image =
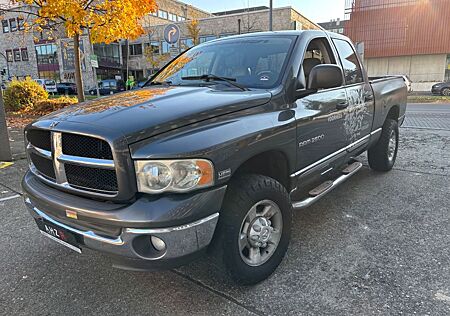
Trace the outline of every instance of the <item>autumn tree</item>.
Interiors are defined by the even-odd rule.
[[[196,45],[200,44],[199,43],[199,39],[200,31],[199,22],[196,18],[192,18],[194,19],[189,20],[187,24],[187,29],[190,36],[193,40],[193,44]]]
[[[80,52],[79,44],[80,42],[80,36],[88,32],[92,43],[104,43],[108,44],[121,39],[135,39],[145,32],[144,31],[141,22],[146,15],[157,10],[156,1],[154,0],[44,0],[7,0],[0,3],[0,14],[7,12],[14,12],[33,17],[33,28],[39,31],[43,29],[49,29],[63,26],[66,36],[73,39],[75,67],[75,77],[79,100],[84,102],[84,91],[81,73]]]

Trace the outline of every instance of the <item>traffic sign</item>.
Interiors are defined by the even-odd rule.
[[[98,62],[97,56],[95,55],[90,55],[90,59],[91,65],[93,68],[97,68],[99,67]]]
[[[177,43],[180,37],[180,30],[177,25],[173,24],[168,24],[164,30],[164,38],[167,43],[172,44]]]

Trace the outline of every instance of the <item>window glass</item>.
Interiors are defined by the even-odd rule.
[[[8,33],[9,31],[9,25],[8,20],[2,20],[2,23],[3,33]]]
[[[19,49],[15,49],[13,50],[14,52],[14,61],[18,62],[21,61],[21,54]]]
[[[142,55],[142,44],[131,44],[130,46],[129,44],[130,55]]]
[[[24,20],[23,18],[17,18],[18,25],[18,29],[20,30],[24,30],[25,29]]]
[[[333,54],[329,43],[327,39],[323,38],[316,38],[310,42],[305,53],[305,56],[302,65],[303,72],[307,84],[309,81],[309,76],[313,68],[318,65],[323,64],[337,64]]]
[[[199,42],[202,43],[207,42],[213,40],[217,38],[215,35],[208,35],[206,36],[202,36],[199,38]]]
[[[181,47],[182,49],[186,49],[194,46],[194,42],[192,38],[184,38],[186,39],[181,39],[180,41]]]
[[[14,61],[13,60],[13,52],[10,50],[6,50],[7,61],[10,62]]]
[[[10,24],[10,31],[12,32],[17,31],[17,20],[15,19],[11,19],[9,20]]]
[[[364,82],[364,80],[361,68],[355,52],[349,43],[343,40],[333,39],[333,41],[339,54],[340,59],[343,66],[346,83],[348,85]]]
[[[162,42],[161,46],[161,50],[162,54],[170,53],[169,52],[170,48],[170,44],[166,43],[168,42],[162,41],[161,44]]]
[[[279,84],[293,41],[293,37],[287,36],[266,36],[262,38],[256,38],[236,39],[217,42],[213,45],[206,44],[194,47],[173,60],[155,77],[154,81],[170,81],[175,85],[189,85],[206,84],[201,80],[188,80],[182,78],[186,77],[199,76],[210,74],[235,79],[237,83],[250,88],[270,88]]]
[[[28,53],[27,48],[23,48],[21,49],[22,61],[28,61],[29,57],[28,59]]]
[[[53,80],[45,80],[45,85],[55,85],[55,81]]]

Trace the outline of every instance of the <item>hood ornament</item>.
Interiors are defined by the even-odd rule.
[[[52,128],[56,127],[60,122],[58,121],[53,121],[50,125],[49,127]]]

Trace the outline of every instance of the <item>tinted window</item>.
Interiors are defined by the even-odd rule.
[[[199,76],[208,74],[231,78],[241,85],[252,88],[270,88],[276,86],[280,81],[293,41],[292,37],[283,37],[279,36],[275,37],[264,36],[260,37],[242,39],[224,40],[209,44],[199,45],[184,53],[174,60],[153,79],[156,81],[169,81],[174,85],[194,85],[198,84],[205,85],[204,81],[187,80],[182,78],[193,76]]]
[[[351,45],[347,42],[343,40],[333,39],[333,43],[334,42],[339,54],[340,59],[343,65],[346,83],[347,85],[364,82],[362,71],[355,53]]]

